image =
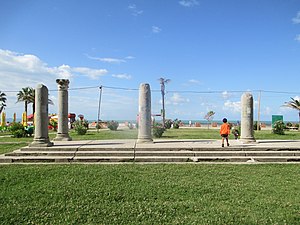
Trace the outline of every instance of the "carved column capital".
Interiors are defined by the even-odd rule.
[[[58,89],[61,90],[67,90],[69,87],[69,83],[70,83],[68,79],[56,79],[56,83],[58,84]]]

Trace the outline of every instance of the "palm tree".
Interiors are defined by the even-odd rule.
[[[7,99],[6,98],[6,94],[0,91],[0,113],[3,111],[6,106],[6,104],[5,104]]]
[[[292,108],[296,110],[298,110],[299,122],[299,126],[300,124],[300,101],[296,99],[292,98],[291,97],[291,101],[287,102],[285,102],[284,106]],[[299,128],[300,130],[300,125]]]
[[[163,122],[163,126],[165,126],[165,84],[169,83],[171,81],[170,79],[160,78],[159,77],[159,81],[161,86],[162,102],[162,112]]]
[[[29,103],[33,103],[34,101],[34,89],[31,87],[24,87],[26,88],[22,88],[22,90],[18,92],[17,97],[17,102],[24,102],[26,115],[27,115],[28,109],[28,105]]]
[[[209,126],[211,119],[212,121],[215,114],[215,112],[214,111],[210,111],[204,116],[204,120],[205,118],[208,122],[208,128],[209,130]]]

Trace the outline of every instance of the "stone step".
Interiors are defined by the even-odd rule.
[[[134,156],[132,155],[144,157],[149,156],[149,157],[154,156],[180,156],[191,157],[212,156],[246,156],[250,157],[257,156],[300,156],[300,151],[167,151],[163,150],[157,151],[130,151],[126,150],[118,151],[108,151],[104,150],[92,151],[49,151],[32,151],[18,150],[13,152],[4,154],[7,156],[67,156],[71,157],[76,156],[118,156],[122,157],[123,156]]]
[[[73,146],[75,147],[66,146],[68,147],[62,146],[54,146],[52,147],[24,147],[19,150],[22,151],[42,151],[72,151],[70,152],[79,151],[135,151],[149,151],[153,152],[160,151],[192,151],[207,152],[207,151],[211,152],[218,151],[216,152],[223,151],[247,151],[251,152],[258,151],[268,151],[272,152],[291,151],[299,151],[300,153],[300,147],[298,148],[282,148],[274,147],[270,148],[264,147],[227,147],[223,148],[219,147],[179,147],[169,146],[171,147],[165,146],[164,148],[156,147],[135,147],[137,148],[131,147],[101,147],[83,146],[79,147]]]
[[[181,156],[138,156],[134,157],[130,156],[74,156],[70,157],[66,156],[7,156],[3,157],[0,157],[0,163],[73,163],[71,162],[80,163],[86,163],[109,162],[145,162],[160,163],[167,162],[296,162],[300,163],[300,156],[256,156],[252,157],[248,156],[201,156],[197,157]]]

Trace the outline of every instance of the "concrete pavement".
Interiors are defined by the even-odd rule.
[[[267,163],[300,163],[300,140],[259,140],[253,143],[247,144],[242,143],[238,140],[230,140],[230,146],[221,148],[221,140],[193,140],[155,139],[152,144],[137,143],[135,139],[127,140],[94,140],[72,141],[60,141],[54,142],[54,146],[50,147],[25,147],[19,150],[0,156],[0,163],[117,163],[130,162],[153,163],[179,163],[177,162],[194,163],[208,162],[213,163]]]

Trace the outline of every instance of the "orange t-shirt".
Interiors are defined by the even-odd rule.
[[[223,123],[221,126],[220,131],[221,136],[223,134],[230,134],[230,127],[228,123]]]

